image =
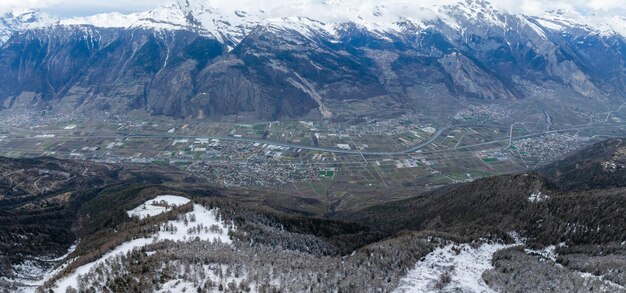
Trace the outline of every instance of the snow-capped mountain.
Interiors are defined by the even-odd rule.
[[[23,107],[34,104],[55,107],[66,111],[104,109],[114,112],[142,108],[154,114],[201,117],[253,112],[260,119],[315,117],[333,118],[371,113],[359,103],[386,103],[385,114],[403,112],[426,100],[434,106],[441,102],[458,107],[463,99],[516,100],[528,98],[587,101],[608,107],[626,97],[625,57],[626,21],[624,17],[603,18],[570,11],[550,11],[540,16],[513,14],[481,0],[446,1],[437,5],[423,5],[414,1],[393,0],[374,5],[355,0],[295,1],[280,2],[242,0],[224,1],[200,0],[179,0],[150,11],[131,14],[108,13],[86,17],[54,20],[32,12],[24,16],[10,15],[3,18],[4,32],[11,32],[13,37],[5,42],[1,51],[0,100],[5,108]],[[18,70],[10,66],[19,56],[22,67]],[[22,58],[24,48],[34,51]]]
[[[14,32],[24,30],[41,27],[52,24],[56,22],[54,18],[48,15],[40,13],[34,10],[26,10],[22,11],[13,11],[0,16],[0,45],[7,41]]]
[[[143,28],[159,30],[190,30],[214,37],[224,43],[234,46],[256,27],[271,25],[294,29],[306,34],[310,29],[334,34],[347,23],[352,23],[370,31],[381,34],[398,33],[410,28],[423,30],[433,26],[433,23],[440,22],[462,33],[465,20],[475,24],[484,24],[507,28],[507,18],[523,16],[512,15],[481,0],[461,0],[452,4],[430,5],[415,3],[411,1],[389,1],[389,4],[367,5],[354,0],[298,1],[281,1],[280,6],[289,9],[279,9],[268,3],[261,3],[244,0],[224,1],[200,0],[176,0],[168,4],[150,11],[130,14],[123,14],[115,12],[83,17],[56,19],[33,10],[10,13],[1,18],[6,37],[0,40],[6,41],[9,32],[53,25],[68,26],[89,25],[102,28]],[[608,35],[616,35],[626,36],[626,16],[601,17],[593,15],[586,16],[574,11],[559,10],[546,12],[543,16],[531,17],[542,25],[542,29],[559,31],[574,28],[579,28]],[[265,8],[249,8],[251,7],[269,7]]]
[[[568,30],[577,29],[585,30],[594,33],[601,34],[605,36],[619,35],[626,38],[626,16],[618,16],[602,17],[594,15],[585,16],[575,11],[567,10],[548,11],[545,14],[535,18],[545,29],[562,32],[567,32]]]

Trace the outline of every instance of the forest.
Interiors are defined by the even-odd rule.
[[[160,173],[136,173],[99,166],[98,181],[91,181],[92,187],[75,183],[69,196],[64,186],[41,193],[6,196],[0,203],[4,207],[2,229],[3,249],[12,253],[1,256],[3,275],[10,277],[14,265],[37,256],[61,255],[74,242],[78,246],[61,262],[50,262],[46,269],[63,264],[38,290],[42,293],[57,289],[56,284],[86,265],[95,264],[66,292],[149,292],[153,291],[196,292],[390,292],[398,286],[402,278],[436,248],[466,243],[475,248],[488,244],[506,244],[506,248],[495,253],[491,262],[493,268],[483,273],[482,280],[492,288],[501,291],[549,291],[558,292],[585,291],[621,291],[626,285],[626,189],[621,179],[626,172],[622,142],[613,140],[592,146],[585,157],[578,154],[534,172],[498,176],[445,187],[404,200],[374,206],[361,210],[351,210],[322,215],[291,213],[271,204],[261,204],[247,192],[237,198],[237,191],[204,186]],[[177,206],[167,206],[163,213],[147,217],[130,216],[127,212],[157,196],[165,194],[187,198],[190,202]],[[72,174],[83,172],[82,166],[69,167],[68,163],[41,159],[47,169]],[[444,271],[431,286],[442,291],[456,282],[457,275]],[[222,227],[198,222],[198,208],[215,213],[215,219]],[[102,259],[109,252],[144,238],[146,243],[121,254]],[[3,292],[10,292],[19,285],[2,280]],[[207,238],[208,234],[227,235],[228,242]],[[167,235],[184,234],[184,238],[172,238]],[[531,278],[538,280],[530,285],[523,281]],[[28,171],[40,168],[36,162]],[[23,211],[25,203],[30,203],[28,211]],[[30,245],[19,235],[26,235]]]

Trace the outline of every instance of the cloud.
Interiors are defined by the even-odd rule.
[[[349,5],[340,5],[346,7],[351,7],[353,13],[358,14],[365,11],[370,12],[378,6],[387,7],[386,11],[401,14],[409,12],[415,16],[424,11],[422,8],[438,4],[452,3],[460,0],[278,0],[274,1],[266,0],[203,0],[213,6],[221,7],[259,7],[277,16],[284,16],[297,12],[323,15],[325,19],[330,19],[346,12],[324,9],[323,3],[343,3]],[[16,9],[36,8],[62,17],[73,16],[84,16],[99,13],[115,11],[125,13],[144,11],[158,7],[173,0],[135,0],[131,1],[125,0],[0,0],[0,12],[7,12]],[[582,13],[609,14],[626,15],[626,0],[491,0],[493,5],[513,13],[522,13],[530,15],[540,14],[547,10],[562,9],[576,10]]]
[[[61,4],[64,1],[60,0],[4,0],[0,2],[0,12],[9,12],[13,10],[27,9],[32,8],[36,8],[38,9],[43,8],[50,7]]]
[[[529,15],[538,15],[550,10],[557,10],[561,9],[577,11],[584,14],[592,13],[595,14],[605,14],[622,15],[626,14],[626,0],[524,0],[520,1],[502,0],[492,0],[491,2],[496,6],[515,13],[523,13]]]
[[[131,1],[123,0],[0,0],[0,13],[9,12],[14,10],[33,9],[39,9],[60,16],[82,16],[115,11],[125,13],[138,12],[153,9],[167,2],[166,0],[135,0]]]
[[[592,0],[588,2],[586,6],[590,8],[595,10],[599,10],[608,11],[616,9],[623,11],[626,9],[626,0]]]

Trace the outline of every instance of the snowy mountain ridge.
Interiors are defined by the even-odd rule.
[[[539,24],[548,29],[559,31],[563,31],[571,29],[581,28],[594,33],[606,36],[617,35],[626,36],[626,16],[618,16],[604,17],[596,15],[590,15],[586,16],[571,10],[558,10],[546,12],[542,15],[535,18]]]
[[[0,16],[0,44],[6,42],[11,36],[13,32],[18,31],[48,26],[58,21],[47,14],[41,13],[35,10],[18,10],[1,15]]]
[[[528,16],[509,13],[491,5],[488,1],[476,0],[445,1],[436,5],[428,5],[401,0],[379,4],[361,3],[355,0],[333,0],[289,1],[285,3],[262,2],[246,0],[223,1],[203,0],[175,0],[170,3],[149,11],[129,14],[115,12],[83,17],[56,19],[48,15],[33,10],[9,13],[0,18],[0,43],[4,43],[15,31],[59,25],[64,26],[77,26],[88,25],[105,28],[142,28],[158,30],[189,30],[213,37],[222,43],[232,46],[237,44],[256,27],[263,26],[294,30],[304,35],[315,33],[334,35],[345,23],[353,23],[381,36],[409,31],[420,31],[432,26],[436,23],[441,23],[462,34],[467,23],[507,29],[508,19],[512,17],[533,19],[542,27],[537,30],[550,30],[559,31],[575,28],[580,28],[590,32],[605,35],[620,35],[626,38],[626,16],[603,17],[592,15],[583,15],[574,11],[550,11],[540,16]]]

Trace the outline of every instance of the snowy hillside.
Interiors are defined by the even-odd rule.
[[[491,261],[493,254],[498,250],[513,246],[496,243],[485,243],[475,248],[469,244],[451,244],[442,248],[438,248],[429,254],[422,260],[416,264],[416,267],[407,274],[400,282],[399,286],[394,292],[398,293],[421,292],[437,292],[445,287],[446,291],[455,292],[494,292],[485,282],[482,278],[483,272],[492,268]]]
[[[217,210],[208,210],[199,204],[193,204],[193,211],[182,215],[176,220],[161,224],[158,232],[151,237],[147,238],[139,238],[124,243],[116,247],[97,260],[79,267],[71,273],[56,281],[56,292],[65,292],[67,287],[79,288],[79,281],[82,275],[84,275],[104,264],[109,260],[117,256],[124,255],[136,249],[165,240],[176,241],[189,241],[193,240],[210,241],[217,241],[223,243],[232,243],[228,233],[233,227],[219,220],[217,214]],[[146,202],[133,210],[129,211],[129,215],[138,216],[143,218],[153,216],[171,210],[172,207],[181,205],[190,202],[186,197],[169,196],[160,196]]]

